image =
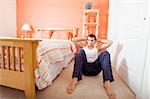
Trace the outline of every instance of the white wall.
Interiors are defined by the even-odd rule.
[[[0,0],[0,36],[3,36],[16,37],[16,0]]]
[[[148,43],[148,36],[149,32],[148,30],[149,26],[148,19],[148,6],[147,4],[148,0],[110,0],[109,17],[108,37],[108,38],[113,40],[114,42],[112,46],[110,47],[109,51],[111,52],[112,58],[112,64],[116,70],[116,71],[124,81],[131,89],[136,95],[138,94],[141,89],[141,85],[143,82],[143,78],[145,66],[146,58],[147,60],[146,54]]]

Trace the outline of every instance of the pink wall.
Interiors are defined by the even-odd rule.
[[[101,10],[101,11],[100,15],[101,13],[100,20],[100,30],[99,28],[100,32],[99,31],[100,35],[99,33],[100,38],[107,38],[108,22],[108,18],[109,6],[109,0],[99,0],[98,6]]]
[[[82,10],[86,1],[87,0],[17,0],[17,31],[18,37],[21,32],[20,29],[23,23],[28,23],[32,26],[35,27],[79,27],[81,32],[82,26]],[[100,28],[100,32],[103,32],[103,35],[100,36],[106,36],[107,30],[107,20],[108,4],[108,0],[94,0],[95,2],[95,7],[101,9],[101,17],[100,22],[101,20]]]

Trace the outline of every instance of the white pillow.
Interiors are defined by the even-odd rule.
[[[40,31],[37,32],[32,35],[32,38],[41,38],[42,36],[42,32]]]
[[[50,39],[52,34],[51,33],[53,32],[49,31],[45,30],[46,31],[42,31],[42,38],[45,38]]]
[[[68,40],[68,33],[65,31],[55,31],[52,36],[51,39],[59,39]]]
[[[43,31],[39,31],[33,34],[32,37],[35,38],[43,38],[50,39],[52,34],[52,32],[50,31],[45,30]]]

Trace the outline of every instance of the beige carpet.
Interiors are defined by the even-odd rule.
[[[66,88],[70,81],[71,81],[72,69],[73,66],[72,65],[62,71],[62,73],[54,80],[52,85],[41,91],[36,90],[36,98],[39,99],[108,99],[107,95],[104,88],[103,88],[102,84],[103,80],[102,77],[102,73],[101,73],[97,76],[91,77],[83,76],[83,80],[79,82],[79,83],[72,95],[66,93]],[[132,92],[123,82],[114,72],[115,81],[112,84],[112,86],[117,95],[117,99],[135,99],[135,95]],[[25,99],[25,96],[23,92],[18,90],[13,89],[1,86],[0,87],[0,99]]]

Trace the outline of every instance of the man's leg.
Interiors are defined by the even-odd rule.
[[[104,82],[103,80],[104,84],[105,85],[103,85],[106,90],[107,93],[109,97],[109,99],[116,99],[116,95],[111,86],[110,82],[114,81],[114,79],[112,73],[111,65],[110,56],[109,52],[105,51],[106,52],[102,52],[99,56],[99,58],[101,65],[101,66],[103,73],[103,78]]]
[[[70,94],[73,92],[75,88],[78,83],[78,81],[82,79],[82,67],[85,61],[85,56],[84,51],[85,50],[81,49],[77,52],[75,59],[74,67],[72,76],[72,80],[67,88],[67,93]]]
[[[72,80],[68,86],[66,90],[68,94],[72,94],[72,93],[76,87],[76,86],[78,83],[78,79],[79,78],[75,77],[73,78],[72,79]]]

